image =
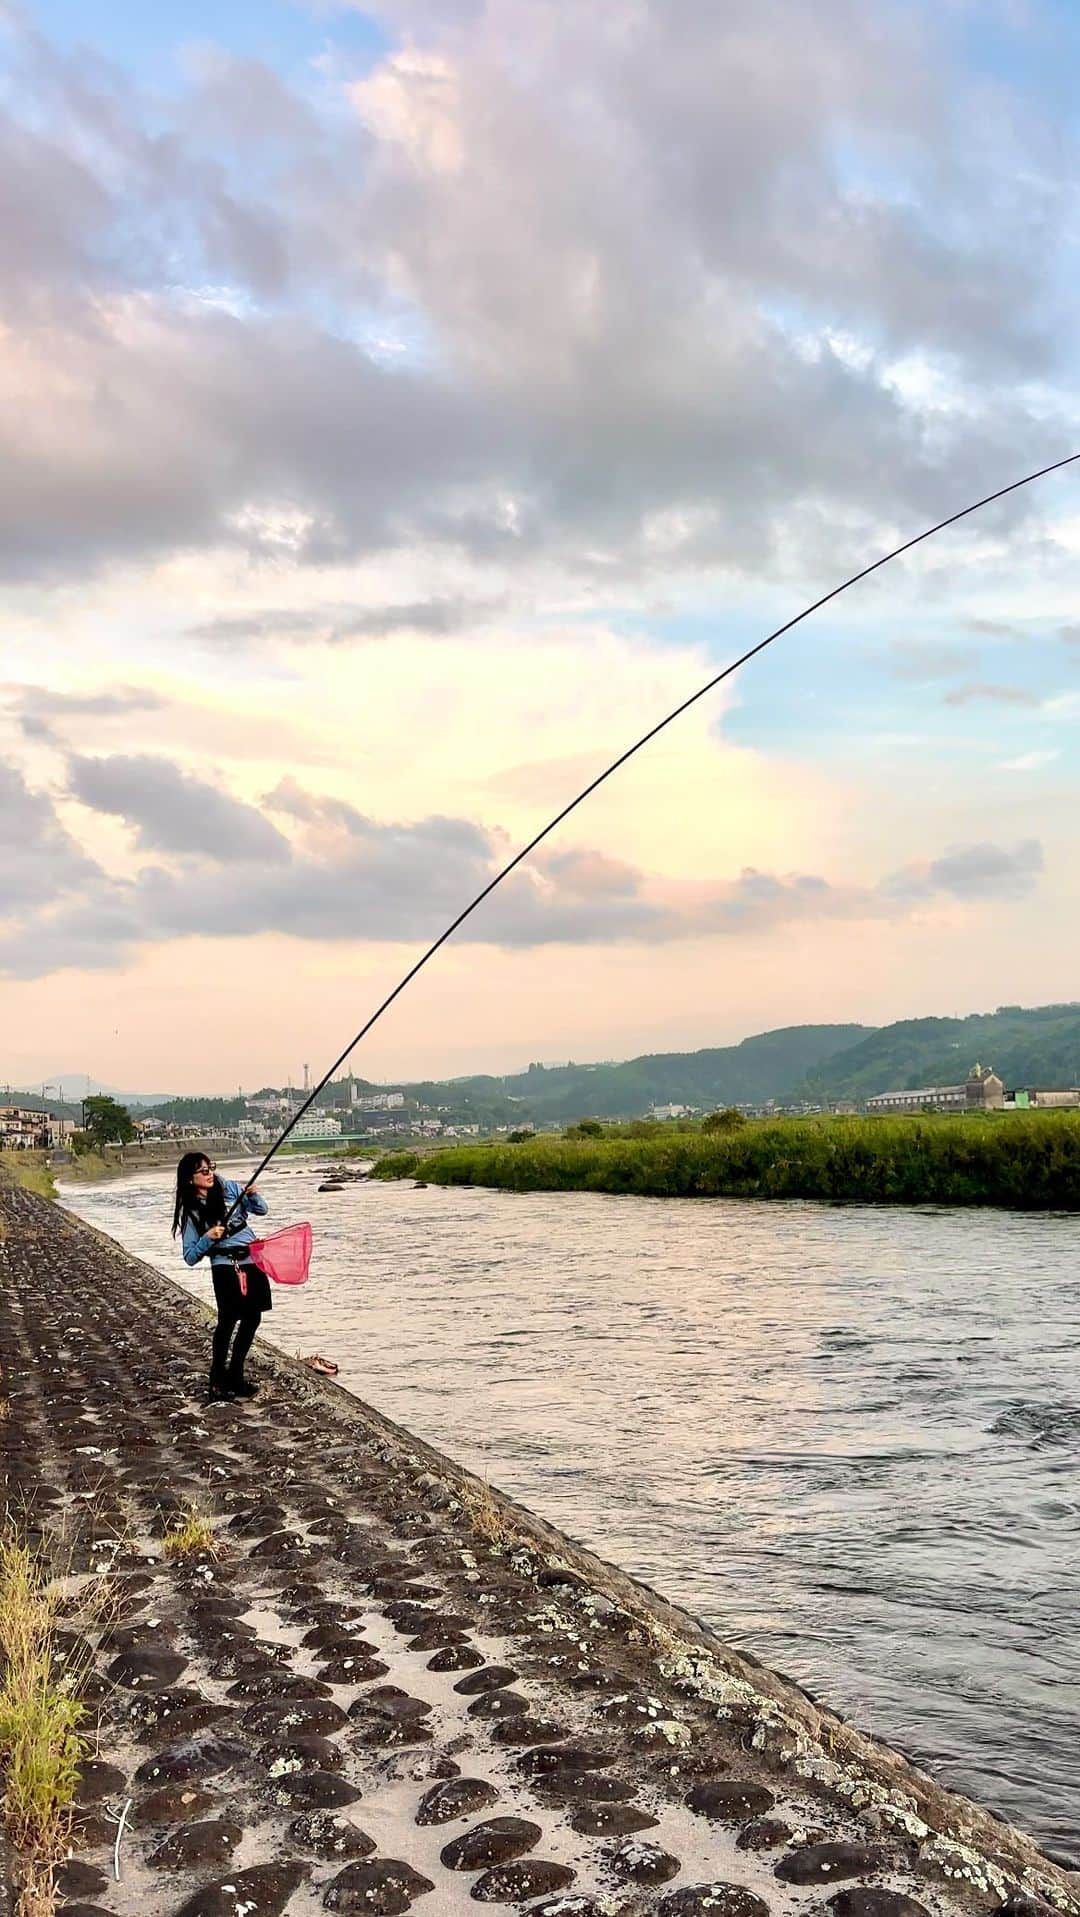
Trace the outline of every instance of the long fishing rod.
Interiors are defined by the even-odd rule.
[[[941,520],[852,575],[751,647],[677,706],[620,755],[566,805],[491,879],[403,976],[317,1083],[263,1158],[248,1184],[255,1184],[298,1123],[358,1045],[399,996],[455,932],[490,895],[573,811],[646,745],[696,703],[783,635],[865,578],[929,538],[991,504],[1045,476],[1080,460],[1080,451],[1026,475]],[[239,1205],[238,1199],[226,1217],[226,1228]]]

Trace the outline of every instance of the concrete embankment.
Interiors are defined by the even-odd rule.
[[[840,1917],[949,1917],[957,1911],[1035,1913],[1035,1900],[1080,1917],[1080,1879],[1050,1862],[1028,1838],[932,1781],[671,1606],[305,1367],[256,1345],[261,1394],[246,1404],[205,1406],[207,1313],[103,1236],[32,1193],[0,1185],[0,1345],[7,1410],[0,1424],[9,1505],[65,1563],[94,1743],[58,1888],[73,1916],[315,1917],[316,1911],[462,1913],[476,1902],[527,1905],[546,1916],[764,1917],[830,1910]],[[214,1523],[214,1549],[179,1558],[164,1552],[165,1533],[194,1502]],[[107,1627],[78,1621],[82,1593],[106,1574],[115,1600]]]

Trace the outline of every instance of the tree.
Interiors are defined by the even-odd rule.
[[[83,1128],[95,1149],[101,1151],[110,1143],[128,1144],[136,1138],[136,1129],[128,1109],[107,1095],[94,1095],[85,1099]]]
[[[702,1121],[702,1132],[707,1133],[725,1133],[740,1129],[747,1123],[745,1115],[735,1107],[729,1107],[708,1114]]]

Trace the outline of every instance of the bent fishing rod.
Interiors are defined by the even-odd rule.
[[[246,1186],[255,1184],[299,1122],[365,1036],[454,933],[519,865],[575,810],[626,763],[683,714],[769,646],[853,586],[938,533],[1037,480],[1080,460],[1080,451],[1036,470],[947,516],[850,576],[748,649],[677,706],[608,765],[547,823],[483,888],[418,959],[376,1009],[307,1096],[259,1164]],[[226,1230],[241,1202],[238,1198],[226,1216]]]

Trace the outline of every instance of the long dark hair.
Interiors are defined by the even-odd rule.
[[[227,1211],[224,1191],[220,1178],[215,1175],[213,1184],[204,1201],[197,1196],[192,1187],[191,1181],[194,1173],[203,1165],[209,1165],[208,1154],[200,1151],[192,1151],[184,1154],[178,1164],[172,1232],[174,1237],[189,1217],[195,1219],[204,1231],[211,1225],[225,1222]]]

